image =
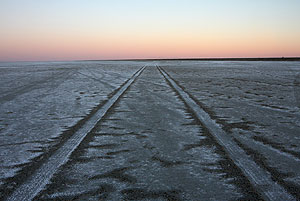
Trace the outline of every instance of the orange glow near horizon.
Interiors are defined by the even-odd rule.
[[[124,40],[116,38],[105,39],[93,38],[88,36],[84,36],[77,38],[54,38],[29,40],[28,38],[21,40],[7,40],[2,43],[0,51],[1,56],[0,60],[41,60],[60,60],[93,59],[112,59],[145,58],[182,58],[205,57],[263,57],[300,56],[299,44],[294,41],[279,41],[274,38],[268,37],[246,38],[246,37],[238,39],[233,38],[203,37],[200,39],[196,37],[180,37],[159,35],[161,36],[154,36],[135,38],[127,38]]]

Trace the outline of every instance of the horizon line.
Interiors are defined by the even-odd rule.
[[[175,60],[189,61],[187,60],[194,61],[244,61],[300,61],[300,56],[296,56],[294,57],[205,57],[177,58],[138,58],[118,59],[88,59],[62,60],[34,60],[14,61],[0,61],[0,63],[9,63],[30,62],[72,62],[91,61],[157,61],[161,60],[165,61],[168,60],[173,61],[171,60],[177,61]]]

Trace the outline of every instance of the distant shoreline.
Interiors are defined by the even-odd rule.
[[[300,61],[300,57],[267,57],[263,58],[263,57],[261,58],[174,58],[156,59],[124,59],[106,60],[75,60],[78,61]]]
[[[116,59],[90,60],[83,60],[85,59],[79,60],[62,60],[42,61],[37,61],[39,60],[33,61],[0,61],[0,63],[10,63],[29,62],[83,62],[87,61],[91,62],[104,61],[142,61],[140,62],[147,61],[300,61],[300,57],[263,57],[259,58],[160,58],[154,59],[156,58],[150,59],[152,58],[146,59]]]

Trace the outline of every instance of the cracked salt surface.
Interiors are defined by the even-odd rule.
[[[299,178],[300,140],[300,121],[298,88],[300,68],[300,62],[247,62],[157,61],[150,64],[145,71],[93,132],[72,155],[69,162],[60,169],[45,190],[38,197],[44,200],[67,199],[79,198],[85,200],[105,199],[110,200],[131,199],[166,200],[164,199],[183,200],[213,199],[218,200],[254,199],[255,195],[248,192],[247,186],[241,186],[244,179],[230,170],[235,169],[213,140],[208,137],[205,129],[199,124],[177,95],[164,80],[154,66],[158,64],[170,74],[186,92],[190,93],[228,134],[232,135],[255,161],[260,166],[272,174],[272,178],[298,199],[300,196]],[[47,62],[43,63],[0,63],[0,199],[6,189],[13,188],[14,184],[9,182],[8,178],[15,178],[18,172],[59,142],[61,134],[89,114],[92,109],[108,98],[107,96],[133,75],[145,63],[139,62]]]
[[[140,64],[131,63],[113,62],[48,62],[44,63],[0,63],[0,122],[1,126],[0,135],[0,180],[2,184],[8,178],[15,176],[18,171],[22,169],[23,165],[30,163],[37,157],[42,155],[45,150],[54,145],[62,133],[82,119],[96,106],[108,98],[107,96],[127,80],[136,70],[140,68]]]
[[[162,68],[166,70],[180,85],[206,108],[206,110],[225,130],[246,147],[252,149],[252,153],[258,164],[272,172],[272,177],[285,187],[292,195],[300,198],[300,186],[299,182],[300,171],[299,167],[300,151],[300,143],[299,138],[300,130],[299,119],[300,121],[299,89],[298,82],[300,70],[300,62],[183,62],[179,63],[173,62],[161,63]]]
[[[233,176],[228,174],[221,164],[228,159],[221,154],[216,146],[205,136],[204,132],[191,115],[183,103],[165,81],[156,68],[148,67],[113,108],[102,122],[98,124],[93,132],[89,134],[84,142],[72,155],[70,161],[57,172],[47,187],[40,194],[38,199],[45,200],[66,199],[97,200],[101,199],[110,200],[164,200],[168,199],[175,200],[199,200],[197,199],[230,200],[251,196],[242,190],[245,190],[234,181],[242,179],[238,176]]]

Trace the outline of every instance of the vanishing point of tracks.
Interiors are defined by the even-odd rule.
[[[213,145],[218,149],[229,167],[228,171],[235,172],[236,176],[244,185],[242,191],[244,192],[251,191],[253,198],[267,200],[296,200],[283,187],[273,180],[269,172],[257,165],[251,156],[240,146],[238,142],[225,132],[201,107],[194,99],[191,95],[186,92],[162,67],[156,67],[143,67],[139,70],[119,88],[115,91],[112,95],[105,103],[100,105],[78,125],[73,128],[75,128],[69,136],[58,146],[47,153],[45,157],[36,164],[34,170],[28,174],[24,173],[23,179],[7,197],[6,200],[28,200],[39,199],[43,200],[41,192],[47,192],[47,187],[58,172],[65,168],[66,164],[70,161],[70,157],[77,152],[84,150],[87,147],[81,146],[88,137],[90,143],[96,136],[100,137],[100,141],[104,142],[106,140],[105,136],[116,136],[123,139],[119,142],[129,149],[123,149],[118,151],[106,153],[106,157],[99,158],[99,160],[113,159],[113,156],[120,153],[129,154],[118,160],[126,160],[132,158],[129,164],[135,164],[120,168],[114,169],[113,165],[109,166],[113,171],[105,170],[109,173],[104,173],[97,176],[92,176],[88,181],[93,181],[98,179],[109,178],[117,179],[121,183],[125,183],[122,192],[127,199],[168,199],[166,200],[196,199],[198,187],[196,185],[202,185],[205,181],[200,182],[201,178],[201,163],[197,163],[197,159],[189,159],[190,156],[197,157],[201,150],[199,150],[197,154],[188,152],[197,147],[197,143],[190,142],[186,139],[174,135],[174,139],[163,138],[163,136],[158,136],[148,139],[146,135],[151,135],[151,127],[144,135],[128,131],[124,134],[107,132],[101,133],[102,126],[100,124],[106,120],[106,116],[113,112],[118,113],[115,106],[124,99],[134,99],[136,95],[124,97],[134,86],[138,80],[142,80],[141,76],[145,71],[165,83],[160,86],[155,90],[162,90],[159,93],[167,97],[157,95],[163,103],[164,99],[169,102],[173,97],[186,111],[190,112],[191,118],[203,131],[203,138],[211,140]],[[168,132],[164,128],[168,125],[176,130],[176,125],[172,125],[172,111],[166,112],[166,120],[163,119],[164,112],[162,106],[160,115],[155,109],[148,111],[145,104],[145,110],[138,109],[139,114],[135,114],[139,118],[136,122],[143,122],[141,118],[149,113],[151,120],[144,119],[144,121],[150,121],[156,118],[162,120],[156,125],[162,125],[162,129],[156,128],[158,132]],[[145,186],[148,178],[154,178],[150,182],[158,182],[154,186],[164,182],[168,187],[168,179],[170,183],[182,183],[187,186],[186,194],[195,194],[195,196],[187,195],[181,196],[181,189],[176,189],[167,191],[159,190],[151,192],[138,187],[141,185]],[[99,143],[95,141],[90,145],[86,145],[93,148],[111,149],[117,147],[118,143],[113,142],[103,145],[94,145]],[[160,163],[163,168],[159,170],[163,174],[157,179],[158,172],[152,172],[152,165],[148,164],[149,160]],[[194,176],[186,175],[187,181],[173,180],[176,175],[183,174],[188,174],[189,170]],[[188,142],[183,145],[184,149],[180,149],[177,156],[176,150],[172,153],[172,149],[185,140]],[[144,182],[139,182],[137,178],[143,178],[143,174],[139,174],[140,169],[146,169],[150,175],[145,175]],[[156,89],[147,89],[147,79],[139,84],[150,94]],[[158,103],[152,102],[144,98],[142,94],[138,102],[144,101],[150,104],[153,109]],[[140,141],[130,141],[131,138],[124,139],[125,134],[137,137]],[[136,178],[125,172],[136,168]],[[104,186],[101,192],[110,192],[111,186]],[[169,175],[164,180],[163,170],[164,167]],[[149,88],[153,88],[160,83],[154,81]],[[193,142],[195,133],[191,133],[187,138],[191,137]],[[172,169],[173,167],[182,165],[182,168]],[[139,127],[139,125],[131,125],[132,128]],[[126,189],[127,185],[135,187]],[[127,104],[133,108],[135,104]],[[186,158],[187,162],[179,159]],[[120,197],[115,197],[111,200],[118,199]],[[93,166],[88,170],[92,172]],[[167,87],[168,91],[162,92]],[[173,141],[177,145],[171,145]],[[156,126],[154,121],[152,127]],[[172,159],[172,154],[176,156]],[[142,92],[136,91],[137,94]],[[165,144],[161,143],[165,140]],[[134,154],[130,154],[131,150]],[[198,200],[202,200],[200,196]]]

